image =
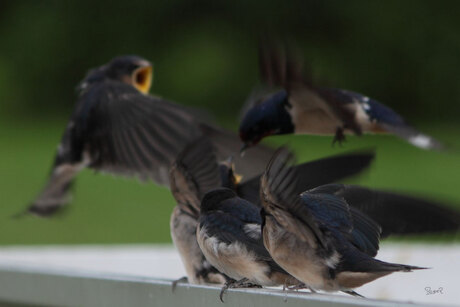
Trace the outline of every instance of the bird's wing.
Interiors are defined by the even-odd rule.
[[[375,152],[372,150],[361,150],[320,159],[292,166],[299,175],[296,184],[296,193],[299,194],[307,190],[326,184],[339,181],[345,178],[358,174],[368,167],[375,157]],[[261,175],[255,177],[240,184],[237,188],[237,192],[240,197],[246,199],[255,204],[259,203],[260,199],[259,189]]]
[[[310,208],[317,219],[322,221],[327,225],[339,231],[354,245],[361,251],[371,256],[375,256],[378,253],[380,236],[382,229],[378,223],[357,208],[352,206],[345,197],[339,193],[347,187],[342,184],[327,184],[305,192],[300,194],[306,206]],[[320,195],[320,202],[317,195]],[[338,201],[333,199],[338,197]]]
[[[85,139],[85,149],[90,155],[92,168],[113,173],[128,175],[135,175],[142,179],[152,179],[161,184],[169,184],[169,168],[178,153],[191,141],[197,139],[200,135],[200,131],[194,117],[175,104],[151,96],[143,95],[128,85],[112,82],[105,82],[92,89],[79,99],[89,106],[85,112],[80,112],[81,139]]]
[[[28,212],[41,216],[49,216],[56,212],[61,207],[70,201],[71,195],[71,189],[74,176],[84,167],[84,163],[64,163],[55,167],[54,167],[46,185],[39,195],[30,205],[27,210],[16,215],[18,217]]]
[[[206,193],[211,190],[221,186],[221,180],[219,174],[219,169],[213,147],[210,141],[205,137],[201,137],[190,144],[178,155],[170,170],[170,189],[178,204],[194,216],[198,218],[201,200]]]
[[[333,187],[342,185],[336,184],[332,184],[323,186],[305,192],[301,194],[304,205],[308,207],[317,220],[319,224],[328,229],[337,231],[341,233],[343,238],[347,240],[361,251],[371,256],[375,256],[379,248],[379,242],[381,230],[380,226],[370,218],[355,208],[351,208],[343,198],[334,194]]]
[[[386,191],[380,191],[352,185],[347,185],[342,188],[337,190],[336,194],[345,198],[350,206],[359,210],[369,216],[379,224],[382,228],[382,239],[391,235],[402,235],[456,232],[460,231],[460,213],[456,210],[445,205],[433,201]]]
[[[296,183],[298,179],[298,175],[292,167],[294,160],[293,156],[285,148],[281,148],[274,156],[267,167],[261,181],[261,186],[262,204],[266,212],[274,217],[284,228],[295,235],[302,240],[308,242],[313,246],[318,244],[325,248],[327,247],[327,241],[314,216],[308,207],[304,206],[302,200],[296,192]]]
[[[444,147],[440,142],[429,136],[422,133],[408,124],[400,115],[390,108],[382,104],[377,101],[359,93],[346,90],[330,88],[324,88],[322,91],[332,97],[341,104],[355,109],[354,113],[363,114],[354,118],[359,121],[361,126],[371,126],[370,130],[376,132],[389,132],[407,141],[414,146],[424,149],[435,149],[440,150]]]
[[[75,119],[75,113],[70,120],[60,142],[48,180],[45,186],[37,198],[30,204],[26,210],[16,215],[18,217],[28,213],[32,213],[41,216],[49,216],[53,214],[60,208],[69,202],[71,198],[71,188],[73,184],[75,176],[85,167],[90,163],[89,156],[82,153],[83,142],[77,137]]]

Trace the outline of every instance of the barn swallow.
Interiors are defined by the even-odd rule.
[[[196,237],[196,231],[198,224],[201,200],[207,191],[221,187],[222,183],[219,168],[213,146],[207,138],[201,138],[186,147],[177,157],[170,170],[170,187],[177,204],[172,213],[170,223],[171,235],[173,242],[177,249],[180,255],[186,271],[188,281],[193,284],[217,283],[221,284],[225,283],[228,278],[222,274],[209,263],[204,256],[198,244]],[[174,288],[177,281],[175,281],[172,286]]]
[[[345,141],[345,133],[352,133],[359,135],[366,133],[391,133],[407,141],[413,145],[425,149],[442,149],[441,143],[410,126],[400,115],[390,108],[373,99],[361,94],[347,90],[321,87],[316,86],[307,78],[303,76],[301,61],[290,53],[284,47],[261,44],[259,51],[259,58],[261,77],[268,87],[262,90],[249,99],[247,110],[240,124],[239,132],[245,148],[255,145],[263,138],[271,135],[288,134],[302,134],[335,135],[333,143]]]
[[[216,270],[205,258],[198,246],[196,238],[196,227],[199,218],[200,202],[206,192],[221,187],[225,187],[234,191],[241,197],[258,202],[260,175],[256,176],[249,180],[241,182],[241,178],[235,171],[235,163],[232,158],[226,159],[218,164],[213,144],[206,138],[200,138],[187,146],[177,157],[170,170],[170,189],[177,203],[172,215],[170,223],[172,239],[182,259],[190,283],[223,283],[227,277]],[[305,163],[295,167],[304,174],[299,182],[299,191],[325,183],[329,183],[357,173],[369,166],[374,156],[373,151],[357,151],[352,153],[340,155]]]
[[[273,260],[264,246],[262,241],[260,208],[253,204],[237,196],[236,192],[228,188],[219,188],[206,193],[201,203],[201,209],[197,234],[197,240],[200,247],[207,260],[220,271],[231,278],[222,289],[220,299],[227,288],[262,286],[297,285],[301,283],[291,276],[277,264]]]
[[[28,212],[43,216],[51,215],[69,201],[71,183],[74,178],[84,167],[117,175],[135,176],[142,180],[150,179],[159,184],[167,185],[169,181],[169,167],[179,152],[190,142],[202,135],[209,137],[215,146],[219,158],[223,159],[230,155],[238,152],[240,145],[239,137],[209,124],[201,117],[197,115],[197,111],[148,94],[152,81],[152,64],[139,56],[119,56],[104,65],[91,70],[77,88],[78,96],[76,105],[58,148],[49,180],[43,191],[29,207]],[[267,147],[258,147],[256,153],[243,159],[237,157],[240,173],[250,176],[261,172],[272,153]]]
[[[374,258],[378,250],[381,229],[379,225],[362,212],[348,205],[344,198],[326,192],[320,187],[304,192],[301,197],[295,193],[295,185],[298,175],[293,168],[289,166],[293,160],[292,155],[281,148],[269,163],[261,181],[262,209],[261,213],[263,218],[262,227],[263,242],[273,259],[279,265],[293,276],[314,290],[335,291],[341,291],[354,295],[359,295],[352,290],[376,279],[395,272],[407,272],[425,268],[414,266],[384,262]]]

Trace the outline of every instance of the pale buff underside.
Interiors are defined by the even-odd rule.
[[[268,277],[269,268],[266,264],[256,261],[256,256],[251,252],[246,249],[243,245],[238,242],[227,244],[219,241],[214,237],[208,237],[204,228],[200,230],[198,226],[197,231],[197,241],[208,261],[221,272],[236,280],[247,278],[250,282],[264,286],[275,286],[280,284]]]
[[[307,89],[304,89],[291,98],[292,108],[288,110],[292,118],[296,134],[332,135],[336,134],[336,129],[343,126],[343,122],[338,118],[328,105],[324,103],[322,98]],[[346,106],[352,114],[355,114],[355,120],[360,126],[363,132],[378,133],[386,132],[377,124],[370,121],[369,117],[364,111],[361,105],[357,102],[351,103]],[[353,133],[348,128],[343,131],[348,134]]]
[[[189,282],[195,284],[215,283],[222,284],[225,282],[225,278],[220,274],[209,274],[205,277],[197,277],[197,272],[203,268],[204,268],[203,258],[203,254],[198,244],[196,237],[196,233],[197,221],[193,218],[185,214],[181,213],[178,206],[176,206],[173,211],[170,222],[171,236],[174,244],[178,251],[184,266]]]
[[[274,260],[284,269],[293,276],[307,285],[315,289],[322,290],[334,288],[333,282],[325,278],[327,267],[324,260],[320,259],[314,254],[313,249],[306,246],[306,242],[296,240],[292,233],[288,232],[281,228],[274,222],[272,217],[267,216],[263,236],[265,246]]]
[[[328,259],[320,259],[304,241],[297,240],[292,234],[282,229],[274,221],[272,217],[267,217],[263,235],[264,243],[274,260],[285,270],[299,280],[311,287],[318,290],[331,291],[350,290],[361,286],[378,278],[388,275],[393,272],[353,272],[347,271],[338,273],[335,279],[326,278],[328,275],[328,267],[335,267],[340,259],[337,253]]]

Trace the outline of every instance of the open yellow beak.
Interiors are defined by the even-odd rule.
[[[238,184],[240,183],[243,178],[243,176],[235,173],[235,171],[233,174],[235,179],[235,183]]]
[[[152,83],[153,77],[153,67],[151,66],[144,66],[135,70],[132,75],[132,82],[133,84],[136,88],[137,89],[144,94],[147,94],[149,91]]]

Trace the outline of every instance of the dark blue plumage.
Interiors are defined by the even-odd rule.
[[[255,285],[270,286],[299,284],[300,283],[285,272],[270,256],[262,241],[261,228],[262,219],[260,215],[260,208],[245,200],[238,197],[235,192],[227,188],[219,188],[209,192],[203,197],[197,233],[197,240],[200,247],[207,260],[222,273],[234,280],[227,283],[223,290],[227,287],[247,286],[247,282]]]
[[[257,104],[246,113],[240,124],[239,132],[241,140],[244,140],[247,146],[254,145],[256,144],[264,137],[271,134],[285,134],[294,132],[294,127],[290,116],[287,110],[290,106],[288,100],[288,96],[286,90],[282,90],[268,95],[264,101],[265,103]]]
[[[370,121],[376,121],[374,122],[384,123],[392,125],[400,125],[402,126],[407,125],[404,119],[392,109],[375,100],[364,95],[359,93],[341,89],[327,88],[322,91],[327,91],[331,94],[335,95],[336,99],[344,104],[348,103],[352,103],[356,101],[360,104],[365,113],[369,116]]]
[[[265,218],[262,231],[265,246],[275,261],[285,270],[308,286],[314,289],[329,291],[344,291],[348,293],[352,289],[394,272],[401,271],[409,271],[422,268],[408,265],[389,263],[377,260],[373,258],[377,253],[381,228],[374,221],[358,210],[350,207],[344,198],[327,192],[334,189],[334,185],[322,186],[305,192],[300,195],[292,194],[295,190],[291,187],[299,175],[292,166],[293,156],[284,150],[279,150],[270,162],[262,179],[262,184],[261,188],[263,211]]]

